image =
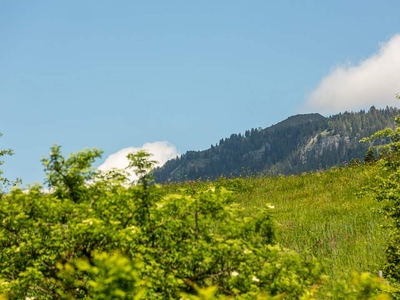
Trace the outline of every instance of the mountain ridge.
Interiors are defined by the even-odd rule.
[[[318,113],[310,113],[306,114],[298,114],[291,116],[286,119],[275,124],[265,128],[266,129],[271,128],[271,129],[278,126],[289,126],[296,125],[307,122],[312,122],[317,120],[326,119],[325,117]]]
[[[325,169],[355,159],[362,160],[367,150],[370,145],[358,143],[360,139],[386,127],[395,127],[394,118],[399,112],[398,108],[388,107],[379,110],[372,106],[368,111],[346,112],[326,117],[316,113],[294,115],[269,127],[247,130],[242,134],[233,134],[228,138],[221,139],[218,144],[202,151],[188,151],[179,157],[168,161],[161,167],[154,169],[155,182],[176,182],[188,180],[207,179],[213,179],[223,176],[231,177],[255,174],[275,175],[280,174],[289,175],[319,169]]]

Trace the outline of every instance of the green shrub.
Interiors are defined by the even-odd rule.
[[[0,293],[10,299],[226,299],[317,299],[319,290],[327,280],[322,262],[305,253],[299,254],[276,244],[272,205],[265,203],[258,205],[251,211],[234,201],[233,194],[220,184],[183,185],[165,189],[153,184],[150,171],[152,164],[147,153],[141,152],[127,156],[139,177],[137,185],[130,185],[123,172],[116,171],[106,174],[91,169],[91,162],[102,153],[97,150],[87,150],[71,155],[67,160],[61,155],[59,147],[54,146],[49,159],[42,160],[46,168],[48,188],[52,193],[44,193],[41,186],[33,186],[27,192],[17,189],[0,197]],[[363,274],[350,283],[338,283],[337,289],[332,291],[332,297],[350,299],[384,297],[385,287],[371,276]],[[233,182],[236,187],[245,183],[238,180]]]
[[[372,142],[377,139],[389,138],[389,143],[371,148],[379,151],[380,161],[381,167],[385,170],[387,175],[383,177],[377,177],[372,187],[376,194],[376,199],[387,204],[382,211],[387,219],[385,226],[389,231],[385,253],[386,255],[386,262],[383,269],[385,277],[389,279],[394,286],[400,287],[400,198],[400,116],[396,116],[395,121],[397,126],[394,130],[389,128],[374,133],[371,137],[363,139],[364,142]],[[392,294],[398,299],[400,299],[400,294],[397,292]],[[400,95],[395,96],[400,100]]]

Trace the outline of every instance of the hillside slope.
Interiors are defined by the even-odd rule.
[[[310,172],[292,176],[261,176],[245,178],[220,178],[212,183],[217,186],[221,186],[233,191],[236,197],[236,201],[251,216],[266,205],[273,207],[277,241],[280,245],[298,252],[314,256],[326,263],[329,280],[324,286],[319,299],[333,299],[328,295],[334,289],[337,282],[351,277],[351,271],[377,273],[382,270],[386,237],[386,233],[381,225],[388,221],[379,212],[386,203],[375,201],[375,194],[371,188],[376,184],[375,176],[386,176],[385,171],[376,165],[357,165],[344,167],[335,167],[325,171]],[[183,189],[199,189],[209,182],[183,183],[162,185],[171,192],[178,192]]]
[[[232,177],[258,173],[270,175],[283,174],[296,174],[312,170],[328,168],[332,166],[348,162],[353,158],[362,160],[367,150],[369,145],[359,143],[360,139],[386,127],[394,127],[394,116],[398,114],[398,108],[377,109],[373,106],[367,111],[341,113],[327,118],[319,114],[307,114],[293,116],[270,127],[248,130],[243,134],[232,134],[229,138],[221,139],[218,144],[203,151],[188,151],[180,157],[170,160],[163,167],[155,169],[154,174],[157,182],[180,181],[202,179],[213,179],[223,176]]]

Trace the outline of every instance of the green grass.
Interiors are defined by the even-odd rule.
[[[336,168],[326,171],[299,175],[295,176],[263,177],[231,180],[230,185],[240,185],[238,199],[250,212],[260,206],[269,203],[274,206],[274,214],[276,222],[276,231],[278,243],[283,246],[327,261],[327,275],[334,280],[345,278],[350,275],[351,271],[378,273],[382,266],[384,258],[385,234],[381,225],[385,222],[382,215],[376,211],[382,207],[382,203],[376,201],[372,192],[365,188],[374,182],[375,176],[380,172],[378,168],[369,166],[357,166],[359,167]]]
[[[385,223],[384,217],[377,211],[384,205],[374,199],[374,193],[367,187],[374,184],[376,175],[381,175],[382,171],[378,166],[360,166],[346,167],[292,176],[258,177],[228,179],[222,178],[214,182],[236,192],[238,202],[245,207],[249,215],[260,207],[269,204],[274,206],[274,218],[276,222],[276,232],[277,242],[282,246],[307,255],[312,255],[326,262],[326,273],[330,279],[324,286],[321,295],[324,299],[324,294],[332,289],[335,281],[349,278],[352,271],[367,272],[377,275],[384,262],[385,233],[381,226]],[[187,183],[195,188],[204,184],[200,182]],[[182,185],[168,185],[173,189]]]

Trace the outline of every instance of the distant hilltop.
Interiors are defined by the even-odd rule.
[[[308,114],[298,114],[290,117],[268,128],[277,128],[285,126],[295,126],[310,122],[325,120],[326,118],[321,115],[322,114],[315,113],[312,113]]]
[[[244,134],[233,134],[228,138],[221,139],[218,144],[203,151],[189,151],[179,157],[168,161],[160,168],[153,170],[157,182],[178,182],[187,180],[208,179],[214,179],[223,176],[230,177],[257,174],[273,175],[282,174],[295,174],[320,169],[324,169],[348,162],[352,159],[363,159],[369,145],[364,143],[359,143],[360,139],[387,127],[395,128],[394,117],[399,113],[399,109],[391,107],[383,109],[377,109],[373,106],[367,111],[347,112],[325,117],[317,113],[295,115],[267,128],[262,128],[246,130]]]

